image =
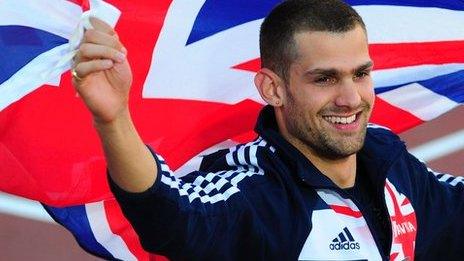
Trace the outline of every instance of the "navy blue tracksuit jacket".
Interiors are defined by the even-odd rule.
[[[255,141],[220,151],[204,157],[200,169],[180,178],[174,176],[161,156],[154,154],[158,167],[158,176],[153,186],[143,193],[127,193],[110,181],[112,189],[126,216],[138,234],[142,244],[146,250],[167,256],[172,260],[403,260],[464,260],[464,187],[462,178],[435,173],[407,152],[406,148],[396,135],[381,127],[372,126],[368,128],[365,145],[358,154],[358,169],[362,170],[363,179],[361,197],[355,197],[356,193],[340,189],[317,169],[297,150],[282,138],[277,130],[272,108],[265,107],[259,117],[256,129],[259,136]],[[371,199],[378,204],[369,205]]]

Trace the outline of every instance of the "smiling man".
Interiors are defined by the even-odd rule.
[[[370,74],[373,64],[369,55],[365,25],[354,9],[339,0],[288,0],[276,7],[262,23],[260,38],[262,68],[255,77],[255,84],[263,99],[269,104],[263,108],[256,125],[257,140],[205,156],[199,170],[180,178],[174,176],[162,158],[143,144],[132,122],[127,103],[132,77],[125,50],[114,31],[101,21],[93,19],[94,28],[86,32],[73,68],[74,85],[92,114],[106,154],[111,187],[126,216],[136,230],[145,249],[165,256],[175,260],[459,260],[464,254],[463,242],[464,188],[462,183],[448,184],[440,181],[420,162],[408,153],[403,143],[391,132],[378,126],[367,126],[374,103],[374,92]]]
[[[356,168],[356,152],[360,150],[363,144],[368,120],[371,113],[375,97],[370,74],[373,65],[369,56],[366,32],[360,17],[357,23],[353,22],[350,29],[343,32],[318,31],[311,28],[304,28],[302,32],[294,32],[289,40],[294,42],[294,58],[286,73],[288,78],[277,75],[272,69],[272,63],[263,58],[264,67],[256,76],[256,84],[263,99],[274,106],[276,119],[281,135],[307,157],[320,170],[340,187],[353,187]],[[267,40],[264,27],[262,37],[262,49],[266,48]],[[345,29],[346,24],[339,24],[337,30]],[[306,16],[300,17],[303,21]]]

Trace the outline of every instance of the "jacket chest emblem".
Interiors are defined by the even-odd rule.
[[[321,200],[322,204],[314,210],[311,219],[312,229],[304,245],[298,260],[382,260],[372,235],[362,214],[351,199],[344,198],[335,191],[322,189],[316,192]],[[390,255],[390,260],[394,261],[407,260],[414,261],[415,242],[417,233],[417,222],[415,213],[410,200],[396,189],[387,179],[384,190],[386,203],[389,214],[392,227],[392,243]]]
[[[397,191],[393,184],[390,183],[387,178],[385,185],[385,197],[392,227],[392,245],[390,257],[391,260],[414,260],[414,253],[417,230],[417,222],[414,210],[408,198],[404,195]]]
[[[350,199],[344,198],[339,194],[331,190],[321,189],[316,191],[320,199],[320,205],[315,208],[311,216],[312,229],[303,247],[299,256],[299,260],[382,260],[371,233],[363,216],[355,204]]]

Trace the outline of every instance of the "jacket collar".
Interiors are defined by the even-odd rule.
[[[266,105],[261,111],[259,115],[255,130],[259,135],[272,144],[277,150],[278,156],[279,154],[288,166],[292,174],[304,182],[312,186],[322,188],[339,188],[329,178],[324,175],[297,149],[282,137],[278,129],[275,117],[273,106]],[[387,135],[388,139],[383,136],[379,136],[368,128],[364,146],[358,153],[358,164],[363,164],[368,174],[372,180],[376,184],[380,183],[382,188],[389,168],[397,157],[404,145],[399,139],[394,139],[392,135]]]

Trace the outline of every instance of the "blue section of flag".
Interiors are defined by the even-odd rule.
[[[460,0],[346,0],[345,2],[351,5],[387,5],[402,6],[425,7],[431,7],[442,8],[446,9],[464,11],[464,1]]]
[[[45,31],[33,28],[21,26],[0,26],[0,85],[7,80],[29,62],[42,53],[62,44],[66,44],[68,40]]]
[[[427,80],[416,82],[420,85],[427,88],[432,91],[436,93],[446,97],[458,103],[464,103],[464,69],[453,73],[435,77]],[[375,88],[376,94],[380,94],[385,92],[390,91],[399,87],[407,85],[412,83],[407,83],[399,85],[385,87]]]
[[[426,87],[437,93],[447,97],[452,100],[458,103],[464,103],[464,70],[462,70],[457,72],[450,74],[433,78],[429,80],[422,82],[421,84]]]
[[[81,247],[91,254],[99,256],[106,259],[116,260],[96,239],[91,229],[85,209],[84,205],[70,207],[60,208],[51,207],[43,204],[43,206],[53,219],[60,224],[69,230],[73,235],[78,242]]]
[[[193,43],[220,32],[241,24],[263,18],[267,15],[274,6],[281,2],[281,0],[270,0],[266,1],[252,0],[235,0],[223,1],[207,0],[202,7],[195,21],[191,32],[187,41],[187,45]],[[373,0],[346,0],[346,2],[353,6],[360,5],[388,5],[401,6],[424,7],[432,7],[464,11],[464,1],[460,0]]]
[[[225,1],[207,0],[202,7],[194,23],[193,27],[186,44],[190,44],[220,32],[241,24],[263,18],[267,15],[274,6],[281,2],[281,0],[269,0],[265,1],[259,0],[231,0]]]

